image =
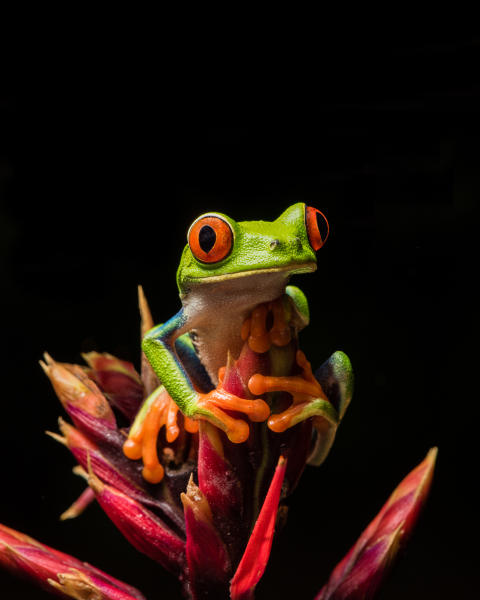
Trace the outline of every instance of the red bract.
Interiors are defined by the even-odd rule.
[[[47,354],[42,365],[72,423],[59,419],[60,434],[50,434],[69,449],[78,463],[76,469],[90,485],[61,518],[75,518],[95,499],[128,541],[137,549],[180,579],[186,599],[227,598],[234,600],[252,600],[257,585],[267,566],[279,508],[296,486],[308,459],[319,465],[327,455],[351,397],[352,379],[348,358],[338,351],[312,375],[309,363],[298,348],[296,332],[293,328],[286,344],[256,351],[246,342],[238,358],[229,356],[220,374],[219,394],[230,393],[254,407],[273,411],[269,422],[254,422],[238,412],[226,411],[227,419],[245,420],[238,427],[248,427],[249,436],[244,443],[231,443],[225,433],[207,421],[193,422],[179,413],[164,389],[154,392],[160,383],[142,354],[141,375],[131,364],[109,355],[92,352],[85,355],[87,367],[56,362]],[[339,600],[369,598],[376,589],[404,532],[410,531],[426,494],[433,469],[433,453],[402,483],[335,572],[317,600]],[[28,576],[45,588],[64,597],[118,600],[143,599],[138,591],[81,562],[2,526],[0,530],[0,564],[13,571]],[[289,393],[275,388],[280,376],[289,376],[290,380],[322,392],[315,416],[298,416],[308,405],[300,392]],[[142,333],[154,325],[145,298],[140,290]],[[144,403],[156,411],[144,432],[136,426]],[[270,382],[270,393],[252,395],[250,390],[265,384]],[[145,469],[154,474],[155,484],[145,481]],[[283,421],[274,417],[280,413],[287,416]],[[146,442],[139,453],[137,441]],[[125,445],[128,435],[133,443]]]
[[[402,480],[375,518],[368,526],[343,560],[336,566],[328,582],[314,600],[362,600],[373,598],[400,547],[404,545],[414,526],[430,489],[438,449],[432,448],[424,460]]]
[[[86,563],[81,562],[73,557],[50,548],[25,535],[0,525],[0,564],[12,572],[22,574],[44,589],[62,598],[90,598],[94,600],[145,600],[144,596],[136,589],[119,581]]]
[[[286,468],[286,459],[280,457],[271,485],[240,563],[231,582],[230,591],[232,600],[248,600],[253,597],[254,590],[265,570],[269,557],[273,538],[278,506]]]

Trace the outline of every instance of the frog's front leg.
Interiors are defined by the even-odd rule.
[[[268,425],[271,430],[280,433],[306,419],[315,416],[322,416],[334,424],[338,421],[338,414],[327,398],[321,386],[312,373],[310,364],[302,351],[298,350],[296,356],[297,364],[302,368],[302,374],[294,376],[283,376],[275,377],[256,374],[251,377],[248,384],[250,392],[255,395],[261,395],[272,392],[288,392],[292,397],[292,405],[281,413],[271,415],[268,421]]]
[[[272,377],[256,374],[250,378],[248,386],[251,393],[255,395],[259,395],[271,392],[288,392],[292,397],[292,403],[287,409],[280,413],[272,414],[268,420],[268,426],[273,432],[281,433],[293,426],[311,417],[316,433],[316,438],[314,447],[309,459],[309,463],[315,465],[321,464],[327,455],[335,437],[336,431],[351,399],[353,386],[353,376],[349,359],[342,351],[335,352],[317,371],[315,376],[312,372],[311,367],[303,352],[299,350],[296,357],[297,363],[302,370],[302,375],[290,376]]]
[[[189,418],[207,420],[224,431],[232,442],[237,443],[243,442],[248,438],[249,432],[248,424],[244,420],[231,417],[224,411],[234,411],[244,413],[253,421],[263,421],[269,417],[270,410],[267,404],[262,400],[248,400],[240,398],[221,389],[221,383],[214,389],[206,393],[197,390],[176,354],[174,345],[177,338],[192,328],[192,323],[189,323],[183,309],[165,324],[155,327],[147,333],[143,340],[142,347],[155,372],[171,397],[184,415]]]

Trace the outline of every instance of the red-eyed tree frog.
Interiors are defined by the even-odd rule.
[[[221,213],[204,213],[190,226],[177,274],[177,280],[182,306],[181,310],[167,322],[152,328],[143,338],[142,348],[163,386],[144,401],[123,450],[130,459],[144,458],[144,477],[154,484],[163,478],[163,468],[155,454],[156,438],[148,435],[148,430],[158,432],[160,414],[151,407],[158,406],[159,395],[168,395],[173,400],[172,407],[164,413],[164,423],[167,429],[167,440],[176,436],[175,416],[178,409],[184,414],[187,427],[194,432],[197,420],[205,420],[223,430],[232,443],[244,443],[249,435],[248,421],[265,422],[271,430],[281,432],[305,419],[320,415],[330,423],[337,425],[347,406],[351,395],[352,379],[350,363],[344,352],[337,352],[330,358],[330,375],[339,382],[341,398],[334,408],[311,371],[303,353],[298,354],[298,363],[304,372],[304,378],[253,376],[248,386],[253,397],[274,391],[288,391],[294,399],[292,407],[278,414],[270,415],[270,406],[262,399],[243,399],[222,390],[218,377],[219,369],[225,365],[228,353],[237,357],[247,337],[254,352],[266,352],[271,344],[282,346],[290,341],[290,327],[300,330],[309,323],[309,312],[307,300],[299,288],[287,284],[292,274],[314,272],[317,267],[316,253],[323,245],[329,233],[328,223],[321,211],[298,202],[287,209],[273,222],[256,221],[238,222]],[[266,328],[266,306],[272,306],[273,324]],[[247,419],[233,418],[230,411],[246,414]],[[150,453],[144,449],[150,443]]]

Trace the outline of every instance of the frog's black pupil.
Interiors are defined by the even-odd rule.
[[[316,217],[317,225],[321,238],[322,242],[324,242],[327,236],[328,232],[328,230],[326,222],[324,218],[320,213],[316,212]]]
[[[207,253],[214,247],[216,240],[216,234],[213,228],[209,225],[205,225],[200,229],[199,236],[199,244],[202,250]]]

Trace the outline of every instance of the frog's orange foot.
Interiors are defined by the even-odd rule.
[[[249,391],[256,396],[271,392],[288,392],[292,397],[292,405],[284,411],[270,416],[268,423],[269,428],[273,431],[280,433],[300,422],[310,417],[321,416],[334,423],[337,419],[336,412],[326,397],[321,386],[312,373],[310,364],[302,351],[297,351],[297,363],[302,369],[302,374],[294,376],[273,377],[256,374],[251,377],[248,383]]]
[[[272,344],[278,346],[286,346],[291,340],[291,331],[288,323],[289,317],[288,301],[285,302],[283,298],[278,298],[277,300],[259,305],[253,310],[251,316],[243,323],[241,334],[244,341],[248,340],[248,344],[251,350],[258,353],[263,353],[268,351]],[[271,323],[271,327],[266,327],[269,320]]]
[[[236,443],[242,443],[248,439],[250,431],[247,422],[242,419],[235,419],[224,411],[231,411],[243,413],[252,421],[257,422],[261,422],[266,420],[270,413],[270,409],[267,403],[260,399],[252,400],[243,399],[226,391],[221,388],[217,388],[205,394],[199,394],[199,398],[197,402],[197,418],[206,420],[224,431],[231,442]]]
[[[144,479],[151,483],[158,483],[163,479],[164,469],[158,458],[157,447],[157,440],[161,428],[165,426],[167,443],[173,443],[178,437],[180,430],[177,420],[178,414],[178,407],[163,387],[160,387],[146,401],[132,426],[128,437],[123,446],[123,453],[129,458],[135,460],[142,459],[144,467],[142,472]],[[184,421],[184,429],[191,433],[198,431],[198,423],[185,416]]]

